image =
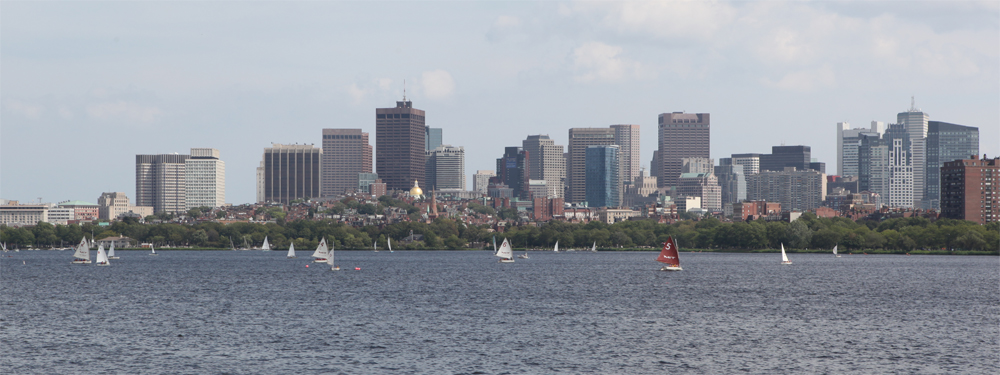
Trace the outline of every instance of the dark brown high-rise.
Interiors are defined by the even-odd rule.
[[[974,155],[971,159],[964,159],[946,162],[940,169],[940,196],[941,216],[948,218],[973,221],[982,224],[991,222],[1000,221],[1000,188],[997,184],[1000,179],[1000,158],[987,159],[985,155],[981,159]]]
[[[376,172],[389,190],[407,190],[414,186],[414,182],[425,178],[425,152],[426,144],[425,111],[412,108],[412,101],[396,101],[396,108],[376,108]]]
[[[358,173],[372,173],[372,147],[369,142],[369,134],[364,132],[360,129],[322,129],[323,144],[322,177],[322,196],[333,196],[343,194],[348,191],[356,191],[358,187]]]
[[[658,165],[653,167],[654,171],[659,167],[658,186],[663,187],[677,186],[681,172],[682,158],[710,158],[710,115],[706,113],[691,114],[680,112],[660,114],[658,120],[659,139],[657,156],[660,160],[654,160]]]

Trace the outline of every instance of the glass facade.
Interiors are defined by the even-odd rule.
[[[590,207],[617,207],[621,205],[621,194],[619,146],[615,145],[608,146],[587,146],[585,163],[586,167],[586,199]]]

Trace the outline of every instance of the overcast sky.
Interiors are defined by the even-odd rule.
[[[2,2],[0,12],[0,198],[27,201],[96,200],[103,191],[122,191],[135,200],[135,154],[186,153],[193,147],[218,148],[226,165],[226,202],[237,204],[255,200],[255,169],[269,143],[321,143],[321,128],[363,128],[375,146],[374,108],[393,107],[403,94],[403,80],[415,107],[427,111],[427,125],[444,129],[444,143],[466,147],[466,174],[494,167],[505,146],[519,146],[528,134],[547,134],[565,146],[570,127],[605,127],[612,124],[641,124],[641,160],[646,167],[656,146],[656,115],[667,111],[706,112],[712,114],[711,155],[717,160],[733,153],[768,152],[773,145],[809,145],[830,174],[836,173],[835,123],[848,120],[854,127],[867,127],[871,120],[894,122],[897,113],[909,109],[911,95],[931,119],[979,127],[982,153],[1000,154],[1000,18],[999,2],[521,2],[71,2]]]

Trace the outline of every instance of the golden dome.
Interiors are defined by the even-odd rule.
[[[415,180],[413,189],[411,187],[409,194],[414,197],[423,195],[422,189],[418,186],[418,181]]]

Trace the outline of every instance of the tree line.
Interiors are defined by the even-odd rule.
[[[507,238],[515,248],[550,249],[558,241],[561,248],[589,248],[595,242],[599,248],[612,249],[659,248],[669,235],[675,237],[682,248],[693,249],[746,250],[774,249],[783,244],[787,249],[829,249],[836,245],[843,251],[874,249],[897,251],[954,249],[984,251],[1000,251],[1000,222],[981,225],[967,221],[947,219],[930,220],[919,217],[857,222],[844,218],[819,218],[809,212],[792,223],[778,221],[722,222],[714,218],[681,221],[671,224],[659,224],[651,220],[624,221],[610,225],[596,220],[585,224],[554,221],[539,225],[512,225],[492,233],[487,226],[468,225],[448,218],[440,218],[429,224],[415,221],[357,228],[343,223],[326,220],[313,221],[303,220],[264,224],[203,222],[189,225],[172,223],[143,224],[134,219],[126,219],[103,226],[92,223],[65,225],[42,223],[30,228],[0,227],[0,240],[10,248],[26,248],[71,247],[84,237],[100,239],[121,236],[157,246],[210,248],[225,249],[247,245],[258,248],[266,236],[273,249],[286,249],[292,242],[300,250],[315,248],[322,238],[337,249],[385,249],[387,240],[392,239],[394,249],[445,249],[492,248],[492,241]],[[421,240],[404,241],[412,233],[422,235]]]

